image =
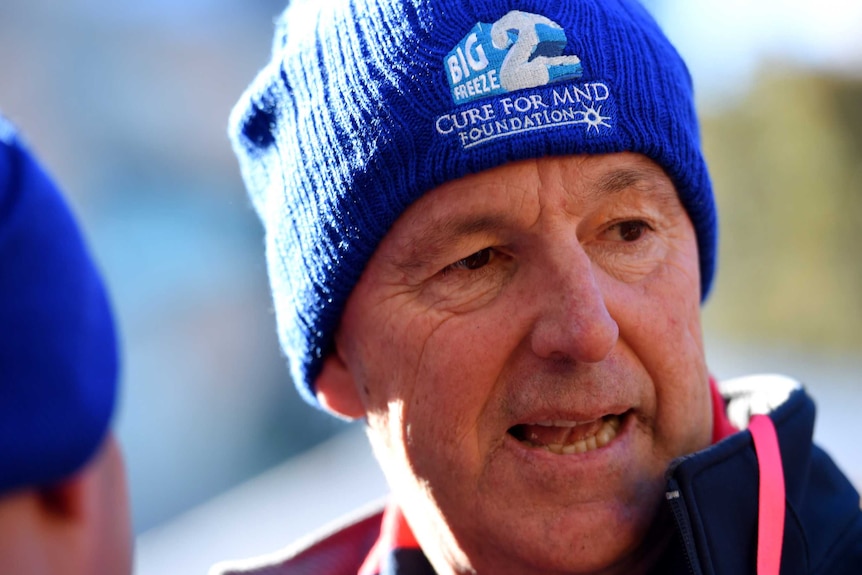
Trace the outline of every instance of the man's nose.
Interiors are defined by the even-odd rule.
[[[607,357],[615,345],[619,335],[619,327],[610,314],[592,262],[580,244],[575,242],[566,249],[555,250],[535,271],[534,276],[538,312],[531,336],[532,349],[537,356],[550,359],[565,359],[589,363],[599,362]]]

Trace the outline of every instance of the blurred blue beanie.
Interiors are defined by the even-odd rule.
[[[559,155],[640,152],[661,165],[674,183],[697,232],[703,298],[707,296],[713,277],[716,247],[716,213],[710,181],[701,151],[690,76],[682,60],[645,9],[633,0],[299,0],[290,5],[278,23],[271,62],[259,74],[232,111],[230,131],[246,185],[266,230],[267,258],[281,344],[290,361],[293,378],[304,399],[315,406],[314,387],[346,301],[378,243],[405,208],[424,193],[449,180],[522,159]]]
[[[0,496],[18,488],[49,485],[78,471],[96,451],[104,439],[114,407],[117,383],[117,354],[114,326],[104,287],[73,218],[57,188],[19,140],[11,126],[0,115]]]

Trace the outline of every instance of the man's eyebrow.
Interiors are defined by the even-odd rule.
[[[660,205],[668,209],[680,206],[678,193],[674,184],[660,167],[636,167],[613,170],[597,178],[589,193],[593,195],[594,199],[611,196],[630,190],[642,193],[644,197],[650,197]]]
[[[656,168],[621,168],[623,169],[614,170],[600,177],[596,183],[595,188],[595,192],[601,195],[611,195],[625,190],[634,187],[645,189],[651,189],[656,188],[658,183],[661,182],[664,176],[664,172]]]
[[[404,249],[400,250],[400,255],[393,256],[390,261],[404,272],[423,267],[439,258],[440,254],[448,250],[461,239],[470,236],[485,234],[489,235],[511,226],[511,218],[501,214],[486,214],[435,218],[425,224],[414,234],[409,238],[405,238],[401,243]]]

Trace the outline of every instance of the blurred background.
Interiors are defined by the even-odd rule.
[[[338,422],[304,406],[294,392],[276,340],[263,255],[262,230],[245,194],[225,132],[229,109],[268,57],[274,20],[284,0],[153,0],[138,3],[101,0],[5,0],[0,6],[0,109],[16,124],[67,193],[110,285],[123,339],[122,396],[115,427],[126,454],[138,547],[135,571],[140,575],[204,572],[213,561],[272,550],[349,509],[386,493],[358,426]],[[862,485],[862,453],[857,446],[862,408],[862,257],[857,246],[862,224],[862,2],[837,0],[651,0],[648,5],[690,65],[698,94],[705,148],[720,205],[721,245],[718,279],[704,313],[708,353],[714,374],[723,378],[757,372],[780,372],[803,380],[820,404],[816,435],[858,485]]]

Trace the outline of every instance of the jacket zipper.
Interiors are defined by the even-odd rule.
[[[672,511],[682,540],[690,575],[702,575],[699,563],[692,530],[685,502],[681,494],[677,481],[672,476],[668,480],[668,489],[665,495],[666,499],[670,505]]]

